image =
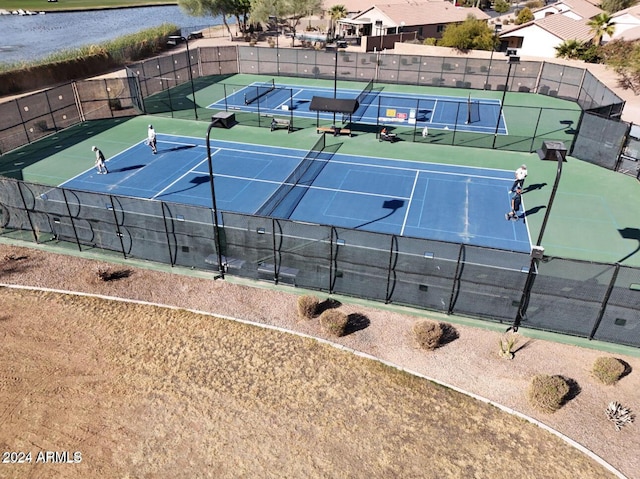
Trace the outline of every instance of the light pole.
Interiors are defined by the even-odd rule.
[[[553,148],[556,159],[558,163],[556,175],[554,183],[545,213],[536,245],[532,247],[531,256],[531,260],[518,310],[513,324],[510,329],[516,332],[525,316],[529,301],[531,291],[537,272],[538,262],[543,256],[544,248],[540,247],[558,187],[562,171],[562,165],[564,161],[564,156],[561,151],[567,152],[563,142],[544,142],[543,148],[537,152],[541,159],[551,159],[546,157],[547,149]]]
[[[214,242],[217,255],[219,278],[224,279],[224,270],[220,240],[218,218],[218,211],[216,203],[216,198],[214,184],[214,179],[210,143],[210,134],[211,130],[214,126],[214,120],[212,116],[212,120],[208,127],[206,135],[207,159],[208,164],[210,185],[212,202],[212,209],[214,221]]]
[[[489,78],[491,71],[492,60],[494,52],[496,47],[496,43],[497,37],[502,28],[502,24],[495,24],[494,27],[493,41],[492,46],[490,58],[490,61],[487,73],[487,77],[485,83],[485,90],[489,82]]]
[[[338,57],[338,45],[337,41],[333,40],[335,41],[334,55],[335,53],[334,62],[334,99],[338,98],[337,97],[337,79]],[[336,119],[336,115],[334,111],[333,114],[333,124],[335,128]]]
[[[276,75],[280,76],[279,75],[279,42],[280,30],[278,21],[278,17],[275,15],[271,15],[273,16],[269,16],[269,20],[274,22],[276,30],[276,55],[277,71]]]
[[[403,34],[403,30],[405,25],[405,22],[403,21],[401,21],[399,26],[400,38],[400,43],[402,43]]]
[[[168,37],[168,39],[176,44],[181,40],[185,42],[186,46],[188,64],[189,74],[189,79],[190,81],[193,100],[195,120],[199,119],[198,118],[197,107],[193,81],[191,60],[190,56],[190,52],[188,43],[188,39],[183,36],[173,35]]]
[[[512,65],[519,63],[520,58],[517,56],[508,55],[508,70],[502,97],[498,117],[496,123],[492,148],[495,149],[496,142],[499,129],[500,120],[502,115],[506,94],[509,87],[509,82],[511,71]]]
[[[564,159],[563,155],[560,152],[558,148],[555,151],[556,158],[558,163],[557,168],[556,176],[547,207],[545,213],[538,238],[536,244],[538,246],[540,246],[542,241],[543,236],[555,197],[559,183],[562,171],[562,167]],[[561,142],[557,142],[558,146],[564,149],[564,144]],[[544,142],[547,144],[553,144],[550,142]]]

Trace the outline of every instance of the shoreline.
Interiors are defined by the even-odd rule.
[[[31,10],[21,7],[14,11],[20,10],[27,11],[31,11],[41,15],[41,12],[45,14],[62,13],[74,13],[88,11],[100,11],[104,10],[127,9],[166,6],[178,6],[178,2],[157,2],[159,3],[141,4],[131,5],[109,6],[74,8],[48,9],[44,8],[38,8],[38,10]],[[0,9],[0,15],[14,15],[11,10],[4,8]]]

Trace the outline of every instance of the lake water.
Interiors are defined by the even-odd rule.
[[[135,33],[141,30],[167,23],[175,24],[184,29],[182,35],[187,36],[190,31],[200,29],[206,26],[222,24],[221,17],[192,17],[184,14],[178,6],[157,6],[150,7],[73,12],[49,13],[42,15],[0,15],[0,63],[11,63],[41,59],[57,51],[72,49],[87,45],[100,44],[126,34]]]

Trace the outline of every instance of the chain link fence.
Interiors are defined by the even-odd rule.
[[[526,327],[640,347],[640,319],[637,308],[640,291],[640,268],[546,257],[540,263],[534,262],[534,281],[527,284],[528,268],[517,266],[530,264],[529,255],[468,245],[302,223],[288,220],[224,212],[219,213],[218,238],[221,251],[216,250],[216,231],[212,210],[208,208],[44,186],[0,177],[0,234],[13,237],[30,233],[30,241],[75,243],[80,252],[97,249],[119,253],[126,257],[217,272],[220,253],[225,274],[292,285],[308,289],[433,310],[449,314],[460,314],[512,325],[525,295],[527,299],[526,313],[519,324]]]

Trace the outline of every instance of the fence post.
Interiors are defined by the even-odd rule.
[[[176,257],[174,261],[174,256],[172,252],[170,236],[171,236],[169,230],[167,223],[167,216],[165,213],[165,202],[161,200],[161,209],[163,217],[163,221],[164,225],[168,249],[170,260],[170,265],[173,267],[177,259],[177,250],[176,253]]]
[[[280,249],[277,245],[276,240],[276,224],[278,224],[275,218],[271,218],[272,224],[272,245],[273,251],[274,273],[274,282],[277,286],[279,279],[279,264],[281,260],[281,256]]]
[[[522,320],[526,316],[526,312],[529,303],[531,291],[537,274],[538,266],[538,260],[532,256],[526,280],[523,288],[523,292],[520,300],[516,317],[511,327],[507,329],[507,331],[512,330],[517,332]]]
[[[63,197],[65,202],[66,207],[72,227],[74,232],[74,236],[76,240],[77,245],[79,249],[79,251],[82,251],[81,245],[78,237],[76,228],[75,223],[73,219],[69,205],[66,194],[66,189],[62,188]]]
[[[127,255],[125,251],[123,240],[123,235],[121,231],[120,230],[118,221],[114,202],[113,195],[109,195],[110,202],[114,217],[114,221],[116,228],[116,233],[120,241],[122,251],[124,259],[127,259]],[[133,238],[131,238],[131,242],[133,242]]]
[[[389,254],[389,261],[387,281],[387,285],[385,299],[385,304],[389,303],[393,294],[393,290],[395,289],[395,274],[394,253],[396,253],[396,262],[397,260],[398,239],[394,233],[391,238],[391,242]],[[392,279],[391,281],[392,271],[394,277],[393,279],[394,287],[390,287]]]
[[[589,336],[589,340],[592,340],[600,324],[605,312],[607,305],[616,282],[617,278],[620,268],[620,263],[616,263],[615,268],[610,281],[604,297],[602,301],[600,309],[598,315],[591,332]]]
[[[336,280],[337,276],[337,257],[338,247],[334,238],[334,233],[337,239],[337,233],[336,229],[332,225],[330,233],[330,239],[329,278],[330,283],[329,286],[329,293],[333,295]]]
[[[459,291],[460,281],[460,277],[462,273],[462,269],[461,265],[464,261],[463,256],[464,258],[465,248],[464,244],[460,244],[459,252],[455,271],[453,281],[451,293],[448,307],[447,314],[453,314],[454,305]]]
[[[23,192],[21,186],[22,182],[17,182],[18,190],[20,194],[27,217],[34,237],[34,241],[38,244],[38,238],[29,212]]]

